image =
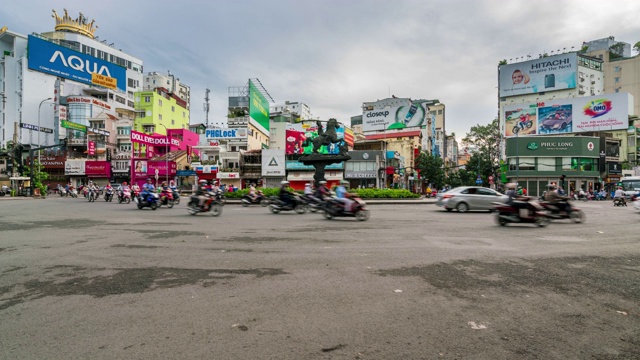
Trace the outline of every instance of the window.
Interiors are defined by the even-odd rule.
[[[172,119],[171,122],[172,125],[175,125],[175,120]]]
[[[437,111],[437,113],[438,115],[442,115],[442,110],[441,109]]]
[[[614,79],[614,83],[619,83],[620,81],[620,77],[615,77]]]
[[[143,127],[143,131],[146,133],[153,133],[154,131],[154,127],[155,129],[154,125],[144,125]]]
[[[562,170],[571,170],[571,158],[569,157],[563,157],[562,160]]]
[[[149,96],[145,96],[144,99],[145,103],[150,103],[151,101],[151,97]]]
[[[183,118],[186,118],[186,114],[187,113],[183,112],[182,113]]]
[[[171,111],[174,112],[175,112],[175,107],[173,106],[171,106]]]
[[[159,120],[162,120],[162,114],[159,114],[158,116]]]
[[[614,72],[619,72],[621,71],[621,67],[619,66],[615,66],[614,68]]]
[[[158,101],[159,106],[162,106],[162,101],[160,98]]]
[[[556,159],[554,158],[547,158],[539,157],[537,160],[537,170],[540,171],[547,171],[547,172],[556,170]]]
[[[619,93],[620,89],[621,88],[617,88],[613,91],[616,93]]]

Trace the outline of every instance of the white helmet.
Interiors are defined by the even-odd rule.
[[[291,183],[288,181],[281,181],[281,185],[288,185]]]

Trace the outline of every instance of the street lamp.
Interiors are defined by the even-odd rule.
[[[38,109],[38,147],[40,147],[41,146],[40,141],[40,131],[41,133],[40,124],[40,117],[41,107],[43,103],[47,101],[52,100],[52,98],[48,98],[43,100],[42,100],[39,105]],[[40,163],[40,151],[38,151],[38,160]],[[55,138],[54,141],[55,143]]]
[[[157,124],[165,128],[166,136],[166,141],[167,141],[166,145],[165,160],[165,165],[166,169],[165,178],[168,186],[168,176],[169,172],[168,161],[168,156],[170,148],[169,145],[169,139],[168,130],[165,125],[161,124]]]

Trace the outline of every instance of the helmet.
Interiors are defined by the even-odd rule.
[[[207,182],[207,180],[200,180],[199,183],[202,184],[206,184]]]
[[[516,183],[507,183],[506,186],[507,189],[516,189],[516,185],[517,187]]]
[[[89,183],[90,184],[92,184],[94,182],[90,180]]]
[[[127,182],[126,181],[121,184],[126,186],[127,184]]]
[[[305,187],[309,187],[312,185],[309,183],[305,183]]]
[[[321,185],[325,185],[328,183],[326,181],[322,180],[323,181],[319,181],[318,184]]]
[[[340,183],[340,184],[347,185],[349,184],[349,182],[345,180],[341,180]]]
[[[281,181],[281,185],[288,185],[291,183],[288,181]]]
[[[153,180],[151,178],[147,178],[146,182],[147,181],[148,182]]]

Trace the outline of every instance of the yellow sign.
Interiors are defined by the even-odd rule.
[[[115,78],[109,77],[96,73],[92,73],[92,82],[93,84],[101,86],[112,89],[116,89],[117,87],[117,79]]]

